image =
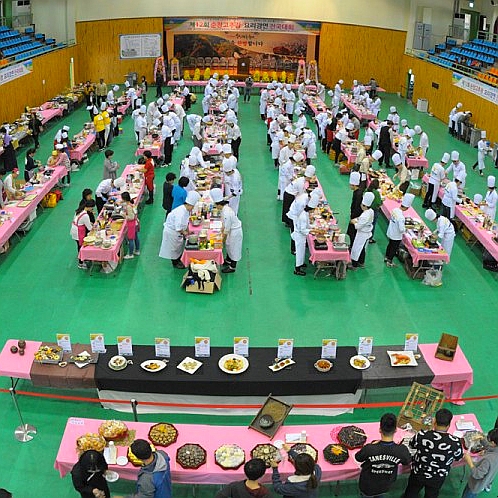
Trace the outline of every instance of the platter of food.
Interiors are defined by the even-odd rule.
[[[291,359],[292,358],[280,359],[277,358],[274,364],[269,366],[270,370],[274,372],[280,371],[281,370],[295,363],[296,362]]]
[[[62,360],[63,356],[63,352],[61,347],[57,346],[44,346],[42,345],[34,355],[34,360],[41,363],[50,364],[58,364]]]
[[[215,450],[215,463],[225,470],[234,470],[239,468],[245,461],[245,453],[242,448],[235,444],[224,444]]]
[[[92,433],[87,433],[77,438],[76,442],[77,450],[81,452],[90,450],[94,450],[99,452],[103,452],[106,445],[106,441],[100,434]]]
[[[367,358],[361,355],[356,355],[350,358],[350,365],[354,368],[359,370],[363,370],[369,368],[370,364],[370,360]]]
[[[117,355],[112,357],[109,361],[108,366],[113,370],[118,371],[122,370],[128,366],[128,361],[125,357],[120,355]]]
[[[463,437],[463,442],[466,449],[472,453],[479,453],[484,450],[488,447],[488,442],[485,435],[480,431],[475,430],[471,430],[466,432]]]
[[[98,353],[93,354],[89,353],[86,351],[83,352],[78,354],[72,354],[69,358],[68,362],[71,363],[80,363],[82,364],[97,363],[98,359]]]
[[[202,365],[202,362],[199,361],[190,357],[186,357],[185,359],[180,362],[177,366],[177,368],[185,372],[190,374],[194,374]]]
[[[162,360],[146,360],[140,364],[141,368],[149,372],[158,372],[162,370],[167,367],[167,362],[166,362]]]
[[[206,451],[198,444],[189,443],[184,445],[177,449],[176,460],[182,468],[187,469],[196,469],[206,463]]]
[[[331,464],[335,465],[339,465],[344,463],[348,460],[349,456],[348,449],[344,445],[338,444],[329,444],[324,448],[323,453],[324,459]]]
[[[274,437],[278,430],[285,420],[292,408],[292,405],[279,400],[270,395],[251,422],[249,427],[269,437],[270,439]]]
[[[150,428],[148,436],[150,441],[155,445],[160,446],[168,446],[172,444],[177,440],[178,436],[178,432],[176,428],[171,424],[167,423],[157,423]]]
[[[124,422],[115,420],[108,420],[101,423],[98,430],[100,435],[106,440],[114,440],[124,438],[128,432],[128,428]]]
[[[309,454],[313,459],[316,463],[318,459],[318,452],[311,444],[307,443],[297,443],[292,446],[291,449],[298,453],[298,454],[305,453]]]
[[[413,351],[386,351],[390,359],[391,366],[396,367],[417,366],[418,364],[415,357]]]
[[[244,372],[248,369],[249,365],[249,361],[243,356],[236,354],[227,354],[220,358],[218,365],[220,369],[224,372],[228,374],[239,374]]]
[[[263,444],[259,444],[254,447],[251,452],[251,458],[258,458],[262,459],[265,463],[266,467],[270,467],[271,461],[280,461],[280,454],[278,450],[274,445],[267,443]]]
[[[366,443],[367,439],[366,434],[363,429],[353,425],[347,426],[341,428],[337,436],[339,443],[343,445],[349,449],[353,449],[362,447]]]

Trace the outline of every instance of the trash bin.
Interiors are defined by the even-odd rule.
[[[131,72],[126,75],[127,82],[128,81],[130,85],[130,86],[134,86],[137,84],[138,78],[138,74],[135,72]]]
[[[417,109],[420,113],[421,112],[427,113],[428,109],[428,100],[426,99],[418,99],[417,102]]]

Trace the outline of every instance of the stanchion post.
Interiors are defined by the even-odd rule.
[[[136,422],[138,422],[138,418],[137,407],[138,403],[135,399],[131,399],[130,401],[133,413],[135,423]]]
[[[33,439],[33,435],[37,433],[37,429],[33,426],[28,424],[25,424],[17,401],[16,394],[14,387],[11,387],[9,390],[11,394],[13,402],[19,417],[21,425],[16,428],[14,434],[16,439],[21,442],[27,442]]]

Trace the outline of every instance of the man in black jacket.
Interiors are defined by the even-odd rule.
[[[166,176],[166,180],[163,185],[163,201],[162,206],[166,213],[166,217],[172,209],[173,198],[172,192],[176,175],[170,171]]]
[[[252,459],[244,464],[244,472],[247,478],[246,480],[242,481],[233,482],[224,487],[216,494],[215,498],[260,498],[265,496],[269,496],[269,492],[267,488],[259,484],[258,480],[265,474],[266,470],[265,462],[261,459]]]
[[[382,165],[382,161],[384,161],[386,168],[390,168],[390,162],[392,146],[392,137],[391,133],[393,122],[388,120],[386,124],[380,130],[378,144],[378,149],[382,152],[383,156],[379,161],[379,165]]]

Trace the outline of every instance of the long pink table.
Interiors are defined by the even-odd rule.
[[[163,151],[163,142],[162,138],[161,138],[156,141],[155,141],[150,145],[145,146],[141,147],[138,147],[135,153],[135,156],[141,156],[146,150],[150,151],[153,157],[159,157],[162,155]]]
[[[409,168],[419,168],[428,169],[429,165],[428,159],[425,157],[420,156],[412,157],[411,157],[407,155],[406,158],[406,166]]]
[[[224,470],[214,462],[214,451],[224,444],[237,444],[245,451],[246,461],[251,458],[251,451],[257,444],[270,443],[267,437],[244,426],[222,426],[175,424],[179,436],[176,442],[164,449],[170,456],[172,482],[184,484],[226,484],[233,481],[244,479],[243,466],[236,470]],[[338,441],[332,439],[331,432],[350,423],[330,425],[308,425],[282,426],[273,438],[284,440],[287,433],[300,433],[305,430],[308,442],[318,450],[318,463],[322,470],[322,482],[349,480],[358,478],[360,471],[359,465],[353,457],[358,450],[350,450],[348,459],[343,465],[332,465],[323,459],[323,449],[329,444]],[[76,439],[87,432],[97,433],[102,420],[79,418],[68,418],[54,466],[62,478],[69,472],[78,459],[76,451]],[[186,443],[197,443],[205,449],[207,454],[207,462],[198,469],[183,469],[176,461],[176,450]],[[118,472],[121,479],[136,480],[139,469],[129,463],[124,466],[110,465],[109,468]],[[379,439],[379,422],[354,424],[364,430],[369,442]],[[136,438],[147,439],[149,430],[153,423],[125,422],[128,428],[136,431]],[[286,459],[278,466],[283,479],[295,472],[292,464]],[[395,441],[399,442],[410,434],[400,429],[395,434]],[[465,414],[465,420],[472,421],[479,430],[480,426],[474,414]],[[116,445],[119,456],[125,456],[129,448]],[[268,469],[262,480],[265,484],[271,482],[271,469]],[[449,432],[454,433],[457,417],[454,417]],[[409,466],[400,468],[402,472],[409,472]],[[462,461],[456,465],[463,465]]]
[[[187,87],[205,86],[207,85],[207,81],[202,80],[185,80],[184,82]],[[254,82],[253,85],[254,88],[266,88],[269,82]],[[239,88],[245,88],[245,81],[235,81],[235,86]],[[169,80],[166,86],[171,86],[175,87],[178,86],[178,81],[174,80]],[[298,84],[292,84],[291,86],[292,90],[296,90],[299,86]]]
[[[32,200],[28,206],[24,207],[18,207],[17,204],[23,200],[21,199],[7,203],[3,209],[4,210],[12,213],[12,218],[4,223],[0,225],[0,246],[6,243],[24,221],[28,218],[31,213],[35,211],[38,205],[46,194],[57,184],[59,180],[67,174],[66,168],[61,166],[55,168],[49,180],[44,183],[34,187],[31,191],[27,192],[27,195],[35,194],[36,198]]]
[[[308,96],[306,102],[314,114],[315,116],[326,109],[327,108],[325,103],[317,96]]]
[[[95,133],[89,133],[85,138],[85,142],[79,145],[75,148],[70,150],[70,160],[76,160],[81,162],[85,153],[91,146],[95,142],[96,138]]]
[[[343,95],[342,94],[341,99],[341,100],[347,108],[351,110],[358,118],[361,121],[365,120],[366,121],[370,121],[376,119],[376,117],[373,113],[369,112],[366,112],[362,110],[355,104]]]
[[[223,249],[194,250],[189,249],[184,249],[181,259],[182,263],[187,267],[190,263],[190,259],[209,260],[213,260],[219,265],[223,264],[224,260],[223,253]],[[203,228],[200,226],[194,226],[189,222],[189,232],[194,233],[198,233]],[[210,234],[215,232],[211,230],[208,230],[208,240]]]
[[[442,390],[447,398],[454,399],[462,398],[464,394],[473,384],[473,370],[459,345],[457,349],[453,362],[442,360],[435,357],[437,344],[419,344],[419,348],[426,362],[433,372],[435,376],[432,382],[432,386],[437,389]],[[464,402],[459,402],[455,404],[464,404]]]
[[[111,262],[118,263],[120,260],[119,252],[120,254],[121,247],[126,235],[126,223],[123,223],[121,228],[117,236],[117,240],[115,245],[108,249],[106,249],[92,245],[84,246],[80,249],[79,258],[84,261]],[[136,206],[138,206],[143,195],[145,187],[145,183],[142,177],[141,184],[134,202]],[[121,176],[124,178],[136,169],[136,165],[127,165]]]
[[[63,109],[59,107],[60,108],[52,108],[41,110],[39,112],[42,116],[42,117],[41,121],[43,125],[57,116],[62,117],[63,115]]]

